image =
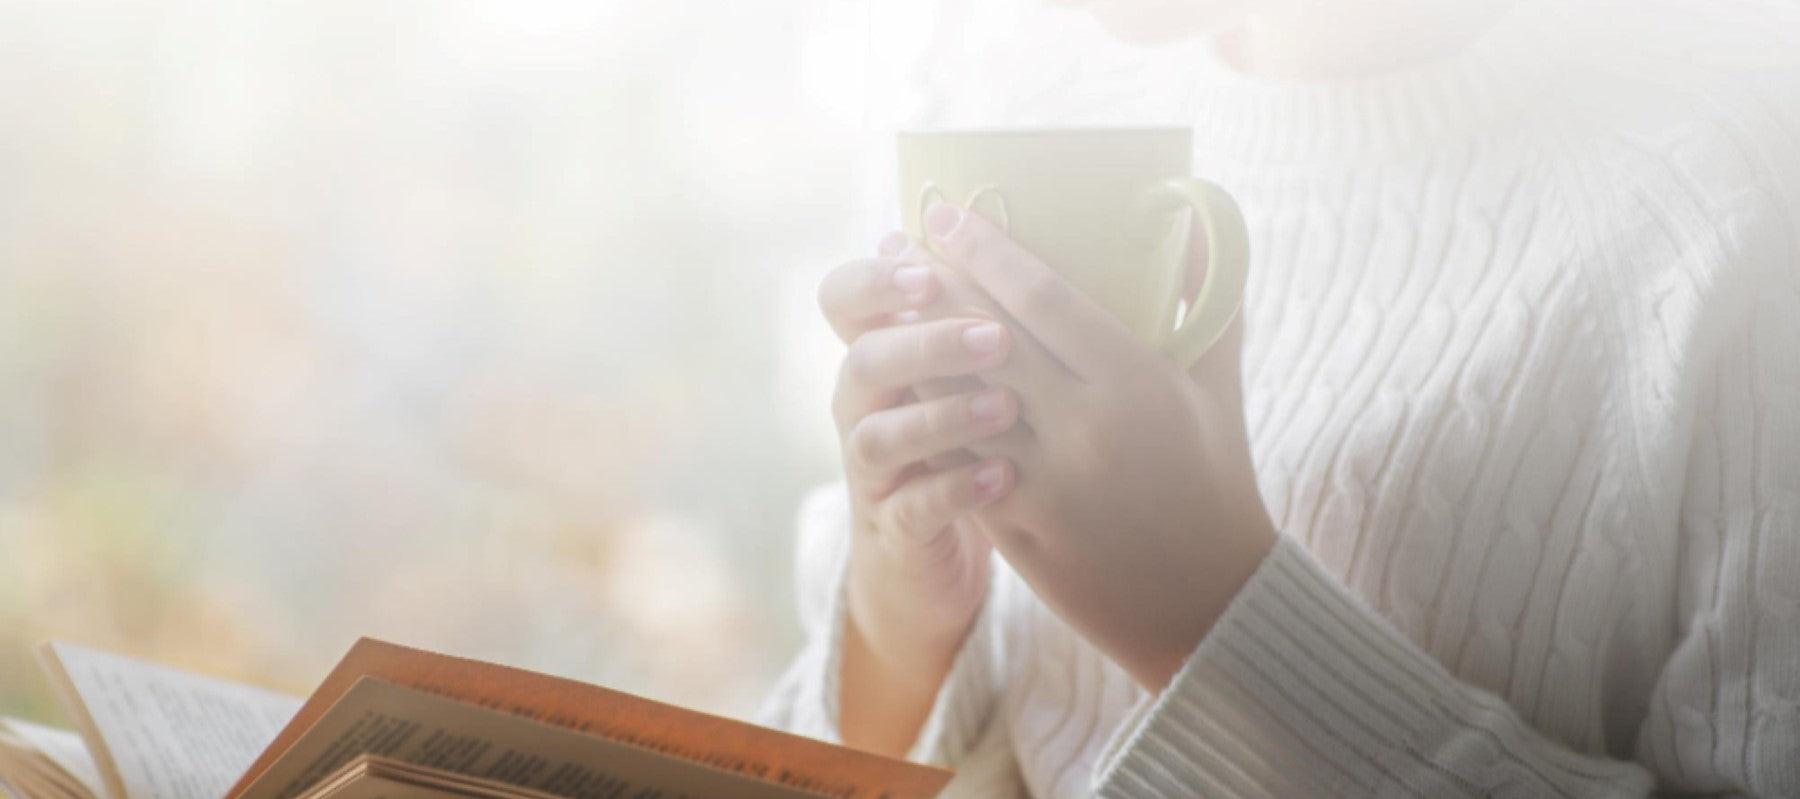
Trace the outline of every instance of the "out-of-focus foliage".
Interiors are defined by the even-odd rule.
[[[796,642],[788,586],[793,505],[805,487],[834,472],[826,403],[834,350],[812,304],[812,285],[830,263],[871,247],[857,218],[865,123],[857,110],[868,18],[841,0],[764,3],[596,0],[0,0],[0,711],[56,718],[28,650],[52,635],[302,693],[361,634],[544,669],[725,713],[745,713]]]

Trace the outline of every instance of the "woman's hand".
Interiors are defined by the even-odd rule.
[[[966,376],[1000,367],[1009,359],[1010,334],[991,318],[945,318],[917,322],[915,310],[941,297],[931,269],[898,258],[886,257],[845,263],[830,273],[820,287],[820,305],[835,331],[848,345],[832,407],[841,442],[853,521],[846,589],[847,619],[841,676],[840,732],[847,744],[895,755],[907,751],[984,599],[990,576],[990,543],[967,523],[965,515],[1004,496],[1013,486],[1013,466],[1002,456],[977,460],[966,455],[965,446],[1005,435],[1016,423],[1018,405],[1010,389],[987,387]],[[967,381],[937,385],[964,390],[941,390],[931,399],[918,400],[908,387],[955,378]]]
[[[1138,339],[1111,315],[978,215],[939,204],[927,212],[926,228],[954,272],[936,274],[947,294],[986,293],[1007,321],[1015,353],[1008,369],[986,376],[990,383],[1012,389],[1032,433],[1004,452],[1018,470],[1012,493],[975,513],[981,528],[1013,566],[1058,614],[1147,687],[1157,691],[1169,681],[1274,544],[1276,533],[1258,494],[1245,431],[1239,370],[1241,328],[1236,325],[1202,360],[1186,371]],[[977,441],[969,449],[983,456],[998,453]]]

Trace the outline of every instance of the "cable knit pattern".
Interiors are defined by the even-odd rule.
[[[1798,40],[1778,15],[1737,29],[1708,17],[1711,35],[1601,37],[1613,16],[1528,5],[1456,62],[1365,81],[1299,86],[1250,81],[1179,49],[1154,56],[1161,82],[1137,98],[1101,82],[1079,92],[1009,88],[988,122],[1181,121],[1196,126],[1198,168],[1237,196],[1250,224],[1254,264],[1245,312],[1246,407],[1262,495],[1285,536],[1166,690],[1150,697],[1047,610],[1000,558],[990,596],[912,755],[960,769],[952,791],[965,796],[1644,796],[1652,792],[1800,797],[1800,70],[1744,42]],[[804,521],[800,564],[812,642],[770,701],[768,720],[827,739],[835,737],[835,642],[846,519],[841,488],[817,494]],[[1693,40],[1713,50],[1657,48]]]

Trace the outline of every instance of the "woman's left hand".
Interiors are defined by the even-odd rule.
[[[946,302],[988,306],[1012,328],[1016,355],[986,379],[1013,388],[1030,434],[1004,443],[1000,453],[1016,464],[1015,492],[978,513],[977,520],[1003,555],[1063,619],[1153,691],[1165,686],[1274,545],[1276,533],[1260,498],[1247,443],[1240,378],[1241,327],[1237,322],[1202,359],[1186,371],[1132,334],[1124,325],[982,217],[938,204],[925,217],[927,232],[954,271],[940,271]]]

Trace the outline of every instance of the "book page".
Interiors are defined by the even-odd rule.
[[[310,799],[445,799],[470,795],[433,786],[420,785],[383,776],[367,775],[315,795]]]
[[[105,795],[99,771],[92,756],[77,732],[49,727],[13,717],[0,718],[0,731],[10,735],[20,743],[34,749],[59,767],[97,799]]]
[[[766,781],[845,799],[905,799],[936,796],[952,776],[951,772],[843,747],[649,700],[617,691],[539,673],[423,651],[366,638],[359,641],[318,688],[295,717],[225,798],[235,799],[274,762],[360,678],[366,676],[631,745]]]
[[[53,779],[44,767],[47,762],[32,753],[0,744],[0,781],[12,794],[24,799],[76,799],[65,786]]]
[[[489,780],[495,789],[510,785],[568,799],[814,799],[819,795],[775,784],[587,734],[367,677],[361,679],[243,794],[244,799],[298,799],[316,787],[332,787],[334,775],[360,755],[371,755],[475,780],[443,779],[440,784],[476,787]]]
[[[553,795],[498,781],[462,775],[373,755],[362,755],[352,760],[331,777],[310,789],[301,799],[378,799],[382,796],[398,799],[418,793],[439,797],[486,797],[490,799],[561,799]]]
[[[102,776],[108,799],[218,799],[302,706],[300,699],[61,642],[49,642],[41,651],[44,666],[66,709],[76,718]]]
[[[45,756],[10,736],[0,736],[0,779],[23,799],[95,799],[92,795],[86,793],[82,787]]]
[[[309,795],[306,799],[457,799],[461,797],[479,796],[483,794],[465,792],[441,785],[421,784],[384,774],[362,773],[351,779],[340,781]]]
[[[497,781],[458,775],[377,756],[363,755],[353,760],[333,776],[311,790],[301,799],[448,799],[474,797],[485,799],[560,799],[549,794]]]

